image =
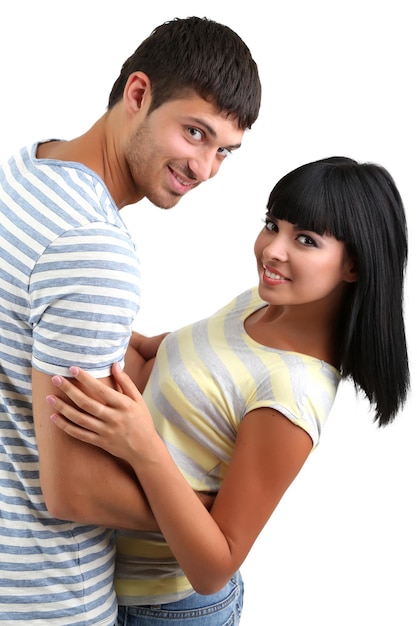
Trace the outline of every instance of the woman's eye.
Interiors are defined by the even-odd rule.
[[[311,237],[307,235],[302,234],[298,236],[298,240],[304,245],[312,247],[317,247],[317,245],[315,241]]]
[[[277,226],[273,221],[267,218],[265,218],[265,226],[266,230],[274,232],[276,232],[278,231],[278,227]]]

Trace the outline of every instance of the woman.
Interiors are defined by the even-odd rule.
[[[98,446],[131,465],[147,498],[161,534],[119,532],[116,583],[120,605],[119,624],[156,626],[174,619],[176,624],[220,626],[239,622],[243,587],[238,570],[255,540],[319,439],[342,377],[347,378],[367,397],[379,426],[390,424],[405,401],[410,383],[403,315],[403,286],[407,252],[406,219],[401,199],[391,175],[382,167],[335,156],[301,166],[280,180],[269,195],[265,225],[254,244],[260,283],[209,318],[168,335],[161,343],[143,399],[127,375],[114,365],[113,374],[123,394],[106,387],[75,366],[71,372],[84,391],[59,376],[53,380],[80,410],[54,396],[47,399],[56,411],[50,418],[69,435]],[[133,378],[141,389],[141,370],[130,353],[127,361]],[[216,495],[209,511],[195,493]],[[133,338],[141,350],[146,341],[137,336]]]

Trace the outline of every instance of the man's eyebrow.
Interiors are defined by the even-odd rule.
[[[191,122],[195,123],[200,126],[203,126],[210,136],[214,138],[217,138],[217,134],[214,128],[205,120],[197,117],[194,117],[190,119],[193,121]],[[240,148],[242,144],[238,143],[239,144],[235,144],[227,146],[221,146],[223,147],[231,150]]]

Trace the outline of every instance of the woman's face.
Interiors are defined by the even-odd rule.
[[[345,283],[357,281],[357,273],[353,262],[347,253],[345,244],[332,236],[322,235],[303,229],[287,221],[277,219],[267,214],[264,227],[257,237],[254,248],[259,274],[259,292],[261,297],[270,304],[283,305],[298,305],[309,304],[320,301],[324,302],[342,289]]]

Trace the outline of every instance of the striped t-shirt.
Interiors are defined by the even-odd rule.
[[[274,349],[257,343],[245,332],[244,321],[255,311],[265,305],[255,288],[245,292],[212,316],[168,335],[161,345],[144,396],[158,431],[185,478],[195,491],[216,493],[219,489],[232,456],[238,428],[247,413],[256,409],[265,407],[277,410],[308,433],[316,448],[324,424],[334,401],[340,377],[338,370],[317,358],[293,352]],[[117,551],[115,584],[119,603],[123,605],[158,604],[177,600],[192,593],[191,585],[179,567],[161,534],[117,531],[116,540]]]
[[[112,362],[122,361],[139,304],[139,266],[134,244],[104,183],[96,174],[81,164],[36,158],[36,145],[23,149],[0,168],[0,428],[0,625],[18,623],[58,626],[109,626],[114,624],[117,607],[113,587],[114,553],[113,533],[107,529],[52,519],[46,509],[39,484],[38,457],[33,424],[31,397],[31,366],[49,374],[68,374],[68,365],[78,364],[97,377],[108,376]]]

